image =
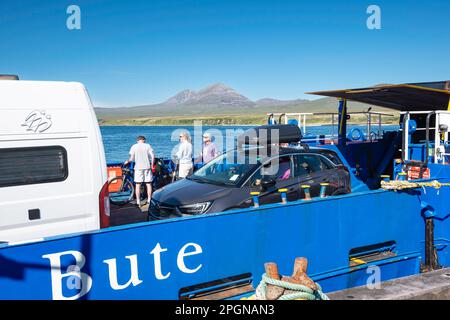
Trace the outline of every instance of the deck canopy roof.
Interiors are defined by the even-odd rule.
[[[356,101],[372,105],[403,111],[423,111],[448,110],[450,106],[450,81],[441,81],[439,82],[430,82],[420,83],[400,84],[394,85],[386,84],[365,88],[328,91],[310,92],[309,94],[319,95],[340,98],[344,98],[348,100]]]

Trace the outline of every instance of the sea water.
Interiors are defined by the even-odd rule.
[[[206,131],[210,132],[216,139],[220,139],[221,134],[223,143],[219,143],[224,151],[233,141],[225,141],[234,139],[238,134],[254,126],[204,126],[201,128],[197,128],[197,132],[201,132],[199,137],[194,136],[195,130],[193,126],[102,126],[101,129],[106,156],[107,163],[116,162],[123,162],[128,159],[130,147],[136,142],[136,138],[141,135],[145,136],[153,148],[157,157],[165,158],[169,158],[179,142],[178,139],[180,131],[185,130],[189,131],[192,137],[196,137],[196,141],[201,141],[201,134]],[[332,134],[333,130],[331,126],[311,126],[307,128],[307,134]],[[399,126],[383,126],[383,130],[388,131],[393,130],[397,130]],[[358,127],[364,132],[366,126],[350,126],[348,132],[354,127]],[[372,127],[373,132],[379,129],[377,127]]]

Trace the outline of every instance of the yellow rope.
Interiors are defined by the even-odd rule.
[[[396,190],[411,189],[425,187],[432,187],[436,189],[439,189],[444,186],[450,186],[450,183],[441,183],[436,180],[429,182],[414,182],[398,180],[394,180],[390,181],[381,181],[381,188],[385,190]]]

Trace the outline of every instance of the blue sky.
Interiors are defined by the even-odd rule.
[[[450,52],[450,1],[391,1],[349,1],[202,0],[135,0],[131,1],[105,0],[66,1],[62,0],[0,0],[0,73],[20,74],[21,79],[79,81],[85,83],[96,106],[127,106],[161,102],[177,92],[187,88],[196,90],[215,82],[225,83],[252,99],[268,97],[283,99],[314,98],[303,94],[307,91],[356,87],[381,83],[413,82],[450,79],[450,65],[448,56]],[[81,7],[81,30],[70,31],[66,28],[67,8],[71,3]],[[369,30],[366,26],[367,6],[375,4],[381,8],[382,30]]]

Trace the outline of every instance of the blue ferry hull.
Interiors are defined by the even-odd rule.
[[[419,273],[421,263],[424,259],[424,235],[423,198],[431,205],[448,196],[445,188],[439,191],[427,189],[425,194],[421,191],[412,193],[375,190],[334,197],[266,206],[255,209],[239,210],[203,216],[137,224],[111,228],[90,233],[73,235],[22,245],[0,247],[0,299],[179,299],[183,292],[182,288],[239,275],[246,275],[255,288],[260,281],[264,263],[270,261],[277,262],[281,274],[290,274],[294,258],[300,256],[309,258],[308,274],[327,292],[366,284],[371,274],[369,266],[379,266],[381,281]],[[394,256],[368,263],[350,266],[349,261],[351,249],[372,244],[386,242],[395,243]],[[436,220],[436,244],[441,265],[448,265],[448,220],[446,215]],[[441,211],[449,209],[444,201],[439,201]],[[73,265],[79,266],[78,273],[73,274]]]

